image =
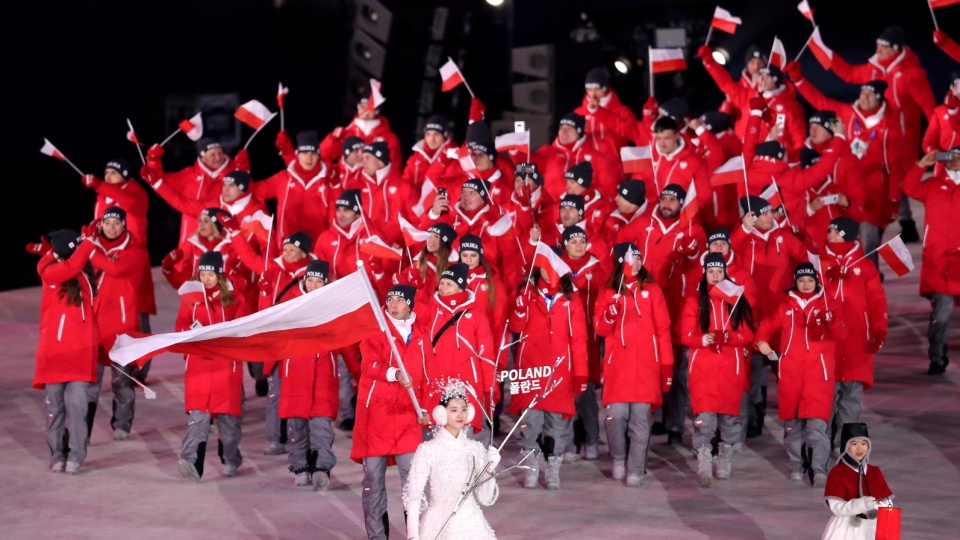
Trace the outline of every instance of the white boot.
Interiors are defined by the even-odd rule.
[[[697,469],[698,479],[700,487],[706,488],[711,486],[713,459],[711,453],[711,448],[708,446],[698,448],[697,455],[697,459],[698,465]]]
[[[599,455],[598,445],[594,444],[592,445],[587,444],[585,451],[585,460],[594,460],[598,459]]]
[[[621,460],[613,459],[613,468],[612,475],[613,479],[618,480],[622,480],[626,477],[625,464],[625,460]]]
[[[546,486],[548,490],[560,490],[560,481],[559,474],[562,463],[562,456],[552,456],[547,459],[547,467],[545,475]]]
[[[534,453],[523,462],[523,466],[530,467],[524,471],[524,488],[529,489],[537,489],[539,486],[539,451],[535,449]],[[521,450],[521,458],[527,454],[530,450]]]
[[[734,453],[732,445],[721,443],[719,447],[717,462],[716,479],[729,479],[731,476],[731,462],[733,453]]]

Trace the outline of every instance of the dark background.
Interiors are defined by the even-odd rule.
[[[199,94],[235,94],[240,103],[256,98],[273,110],[278,80],[291,89],[286,99],[286,131],[314,129],[323,135],[348,121],[355,102],[348,85],[347,44],[353,32],[354,3],[335,0],[155,0],[77,2],[38,0],[4,7],[4,30],[0,35],[4,63],[0,172],[10,229],[3,237],[0,290],[38,285],[35,256],[26,254],[22,246],[59,227],[77,230],[91,219],[95,193],[84,188],[69,165],[39,153],[44,136],[82,170],[102,176],[104,163],[121,156],[138,170],[140,161],[134,145],[124,138],[129,117],[141,141],[150,144],[162,140],[194,112],[183,107]],[[382,83],[387,101],[381,110],[406,149],[416,142],[419,100],[424,81],[437,89],[432,109],[456,121],[455,137],[461,141],[470,99],[463,88],[441,95],[435,73],[423,67],[436,7],[450,8],[441,55],[462,59],[462,71],[476,94],[487,104],[489,120],[512,108],[511,84],[528,79],[511,73],[511,48],[549,43],[555,46],[554,109],[558,117],[580,104],[584,72],[597,65],[611,65],[617,55],[642,61],[656,27],[684,26],[688,34],[688,71],[656,78],[656,94],[661,101],[680,94],[688,98],[693,115],[717,106],[723,98],[694,55],[706,34],[715,5],[714,1],[508,0],[499,8],[482,1],[381,1],[394,14]],[[939,100],[945,93],[956,64],[932,43],[933,23],[925,0],[895,2],[809,0],[826,43],[847,60],[859,64],[873,54],[875,39],[886,26],[899,23],[906,31],[906,40],[919,56]],[[744,21],[734,36],[715,31],[710,43],[731,51],[730,71],[739,74],[747,47],[754,42],[767,51],[775,34],[784,42],[788,56],[796,56],[813,27],[796,10],[797,1],[726,0],[720,5]],[[179,219],[166,204],[151,193],[149,217],[150,252],[154,265],[176,244]],[[280,119],[274,119],[254,140],[250,148],[254,178],[263,179],[284,167],[273,146]],[[822,70],[808,51],[800,60],[809,79],[828,95],[852,102],[859,89]],[[638,111],[649,93],[645,67],[637,64],[628,75],[616,75],[612,83],[624,102]],[[194,144],[180,133],[167,146],[165,169],[178,170],[195,160]],[[941,29],[960,40],[960,5],[936,10]],[[208,132],[238,133],[241,146],[252,130],[234,125],[227,110],[217,128],[215,117],[206,118]],[[577,29],[597,38],[580,44],[570,37]]]

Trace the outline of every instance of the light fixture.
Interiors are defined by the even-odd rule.
[[[712,54],[713,59],[720,65],[723,66],[727,64],[730,60],[730,56],[729,52],[725,49],[721,47],[717,47]]]
[[[505,0],[486,0],[488,4],[495,7],[499,7],[503,5],[504,1]]]
[[[624,75],[628,74],[631,68],[631,64],[627,58],[621,56],[616,58],[613,63],[614,67],[616,71]]]

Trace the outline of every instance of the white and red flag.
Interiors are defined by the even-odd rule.
[[[746,287],[738,285],[726,278],[718,283],[709,290],[709,295],[713,298],[723,301],[735,306]]]
[[[809,41],[809,46],[812,52],[824,69],[828,69],[832,66],[833,52],[830,48],[825,45],[820,34],[819,27],[815,27]]]
[[[649,48],[649,56],[650,68],[653,74],[682,70],[687,68],[682,48]]]
[[[782,196],[775,182],[773,183],[761,192],[760,197],[766,200],[770,204],[771,208],[775,209],[783,205]]]
[[[461,147],[456,150],[456,155],[462,171],[470,177],[475,177],[479,178],[480,174],[472,158],[470,150],[465,147]]]
[[[650,145],[638,147],[620,147],[620,154],[623,171],[628,174],[633,173],[653,174],[653,163]]]
[[[633,248],[628,248],[624,256],[623,266],[622,271],[623,275],[632,275],[635,262],[639,257],[637,252],[635,252]]]
[[[902,277],[911,271],[915,268],[911,254],[898,234],[897,236],[892,239],[878,248],[877,252],[897,275]]]
[[[505,212],[496,222],[486,227],[485,230],[488,235],[494,237],[500,237],[510,230],[513,226],[513,222],[510,214]]]
[[[251,100],[240,106],[235,113],[235,117],[242,122],[255,130],[259,130],[277,114],[272,112],[267,107],[257,100]]]
[[[271,230],[273,226],[273,216],[266,214],[262,210],[258,210],[243,221],[240,227],[241,231],[245,234],[251,234],[263,242],[267,242]]]
[[[430,237],[430,232],[419,230],[398,214],[398,221],[401,231],[407,246],[409,247],[419,243],[424,242]]]
[[[822,269],[820,257],[819,255],[808,251],[807,253],[808,261],[813,265],[816,272],[822,275]]]
[[[542,242],[538,242],[536,248],[533,262],[533,266],[542,269],[547,275],[551,287],[556,287],[559,283],[562,276],[573,273],[571,269],[552,249]]]
[[[712,27],[730,34],[734,34],[738,26],[743,23],[739,17],[734,17],[730,12],[718,6],[715,10],[711,24]]]
[[[371,78],[370,81],[371,94],[367,103],[367,111],[372,112],[379,108],[385,101],[386,99],[381,92],[381,82]]]
[[[809,5],[808,0],[802,0],[797,7],[798,11],[806,18],[812,22],[813,20],[814,11]]]
[[[680,210],[679,222],[681,227],[683,227],[694,220],[696,215],[699,210],[699,204],[697,200],[697,194],[695,185],[692,181],[689,185],[684,202]]]
[[[524,151],[528,157],[530,154],[530,131],[522,131],[520,132],[514,132],[506,133],[495,138],[495,146],[496,150],[501,152]]]
[[[289,92],[288,87],[283,86],[282,82],[278,83],[278,88],[277,101],[279,109],[284,109],[284,98]]]
[[[441,76],[442,82],[441,91],[446,92],[452,90],[461,84],[465,82],[463,76],[455,62],[449,57],[448,58],[447,62],[438,69]]]
[[[730,159],[714,171],[710,179],[711,185],[715,187],[719,186],[739,183],[743,181],[745,172],[744,160],[742,155],[737,155]]]
[[[362,240],[359,248],[360,252],[382,259],[401,261],[402,257],[402,251],[388,245],[377,235],[372,235],[367,238]]]
[[[425,204],[430,195],[435,193],[436,189],[430,178],[425,178],[423,185],[421,188],[421,194],[417,204],[411,208],[417,217],[422,216],[426,209]]]
[[[41,149],[41,153],[58,159],[62,161],[66,161],[65,157],[51,142],[44,138],[44,144]]]
[[[952,5],[960,4],[960,0],[928,0],[930,7],[935,9],[940,8],[946,7]]]
[[[187,331],[134,337],[126,334],[119,336],[109,354],[111,359],[123,366],[162,352],[173,352],[240,361],[262,361],[303,356],[343,347],[373,336],[382,331],[378,319],[376,302],[370,292],[365,272],[354,272],[318,290],[234,320],[196,328]]]
[[[129,129],[126,135],[127,139],[132,142],[139,145],[141,144],[136,135],[132,124],[129,119],[126,119],[127,124]]]
[[[786,64],[787,60],[785,49],[781,40],[776,36],[775,36],[772,47],[770,57],[769,65],[776,66],[782,70]]]
[[[181,303],[188,305],[204,303],[206,295],[204,285],[199,281],[190,280],[183,283],[178,289],[178,293]]]
[[[197,141],[202,137],[203,131],[203,126],[201,113],[198,113],[190,118],[179,123],[178,127],[182,131],[193,141]]]

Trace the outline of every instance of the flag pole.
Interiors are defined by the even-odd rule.
[[[744,154],[741,152],[741,159],[744,163],[743,172],[743,177],[745,189],[745,194],[747,202],[747,213],[752,212],[749,196],[749,187],[747,175],[747,165]]]
[[[274,114],[261,126],[253,133],[244,146],[243,149],[246,150],[252,141],[255,136],[269,123],[276,114]],[[282,109],[281,112],[282,114]]]
[[[938,22],[934,12],[934,9],[932,5],[929,0],[927,0],[929,10],[930,10],[931,15],[935,29],[935,30],[939,30]]]
[[[272,234],[275,224],[272,224],[270,229],[268,231],[267,240],[264,249],[264,268],[262,274],[266,272],[268,267],[269,261],[270,249],[272,238]]]
[[[808,47],[809,43],[813,36],[813,34],[811,34],[811,35],[805,42],[803,46],[796,56],[794,62],[799,61],[800,56],[803,54]],[[815,25],[814,27],[814,31],[816,31],[817,27]]]
[[[737,306],[745,291],[745,290],[738,295],[737,299],[732,306],[730,312],[727,317],[721,329],[725,332],[733,313]]]
[[[651,51],[652,53],[652,48],[648,46],[648,59],[650,80],[649,83],[649,97],[654,97],[654,80],[653,63],[650,59]]]
[[[64,161],[77,172],[80,176],[84,176],[84,173],[64,155],[61,152],[60,154],[63,158]]]
[[[362,225],[363,225],[368,238],[371,236],[370,231],[368,227],[365,219],[363,215],[363,211],[361,202],[359,196],[355,194],[355,199],[357,203],[359,211],[358,214],[361,220]]]
[[[118,372],[124,376],[128,378],[143,389],[144,393],[144,397],[147,399],[155,399],[157,395],[156,392],[149,388],[138,380],[136,378],[132,377],[121,369],[115,362],[111,362],[111,366]]]
[[[472,99],[476,97],[465,77],[463,75],[458,66],[457,67],[457,71],[461,78],[468,92],[471,95]],[[456,66],[456,63],[453,64]],[[448,59],[450,59],[449,56]]]
[[[176,130],[168,136],[161,142],[159,146],[163,147],[166,143],[170,141],[174,136],[182,131],[179,127]]]
[[[379,301],[375,295],[362,261],[358,259],[357,264],[357,271],[361,273],[361,276],[364,287],[370,301],[370,306],[374,313],[381,329],[384,333],[390,345],[392,353],[397,362],[398,369],[405,380],[412,383],[412,379],[406,369],[403,363],[402,358],[397,349],[394,338],[389,329],[383,314],[379,308]],[[407,389],[418,419],[423,418],[423,413],[416,395],[411,384]]]
[[[712,23],[710,27],[708,30],[705,41],[704,46],[708,46],[712,34],[713,28]]]
[[[135,145],[138,151],[142,164],[145,164],[145,158],[138,142],[135,140],[132,141]],[[128,117],[126,120],[131,132],[134,133],[134,139],[136,139],[135,135],[135,131]]]

